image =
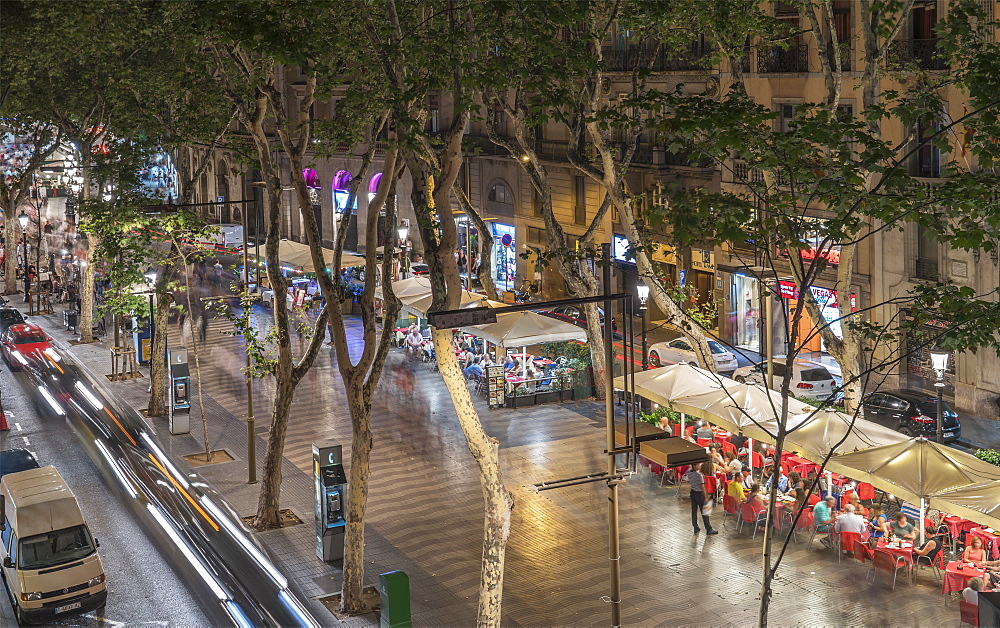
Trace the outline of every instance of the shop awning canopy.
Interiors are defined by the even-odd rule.
[[[530,345],[586,339],[586,330],[570,323],[538,314],[531,311],[519,311],[521,312],[498,313],[496,323],[492,323],[460,328],[465,332],[482,338],[501,347],[525,347]]]
[[[309,247],[307,244],[300,243],[285,239],[279,241],[279,260],[283,266],[287,266],[305,273],[314,273],[315,271]],[[348,253],[343,253],[341,259],[341,268],[357,267],[365,264],[365,259]],[[334,253],[333,249],[323,248],[322,252],[324,261],[328,266],[333,263]],[[259,259],[266,261],[262,254]]]

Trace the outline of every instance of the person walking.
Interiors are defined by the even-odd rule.
[[[718,534],[718,531],[712,528],[709,515],[704,513],[704,508],[706,504],[705,484],[703,473],[712,473],[711,461],[702,463],[700,471],[698,467],[692,466],[684,478],[690,483],[691,513],[692,521],[695,535],[701,532],[698,521],[698,514],[701,513],[702,519],[705,526],[707,535],[713,535]]]
[[[24,276],[24,301],[27,302],[29,301],[31,285],[35,277],[36,270],[34,265],[29,265],[27,270]]]

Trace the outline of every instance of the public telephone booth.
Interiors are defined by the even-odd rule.
[[[347,494],[347,481],[342,461],[342,446],[328,441],[312,444],[314,473],[316,550],[318,558],[326,562],[343,559],[344,551],[344,537],[346,530],[346,523],[345,519]]]
[[[170,394],[169,430],[171,434],[185,434],[190,432],[190,375],[187,358],[187,352],[184,347],[173,349],[168,349],[169,378]]]

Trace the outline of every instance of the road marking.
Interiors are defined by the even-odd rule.
[[[29,437],[24,436],[22,437],[26,445],[30,446],[30,442],[28,438]]]
[[[20,431],[22,429],[21,425],[17,422],[14,423],[16,430]]]

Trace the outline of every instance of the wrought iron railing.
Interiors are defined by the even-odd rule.
[[[940,56],[939,38],[932,39],[905,39],[894,41],[890,47],[888,56],[890,65],[897,67],[908,65],[914,65],[924,70],[944,70],[949,68],[948,61]]]
[[[808,45],[790,46],[786,49],[779,47],[757,48],[757,73],[799,73],[808,72]]]
[[[835,49],[828,49],[828,56],[830,61],[831,69],[835,68],[835,57],[839,56],[841,71],[852,71],[853,51],[850,43],[842,43]],[[834,54],[834,50],[835,50],[840,54],[838,55]]]
[[[603,60],[605,69],[609,71],[630,71],[647,68],[654,71],[691,71],[704,70],[710,50],[709,46],[704,42],[696,41],[681,49],[665,49],[661,47],[645,45],[638,45],[623,49],[612,47],[603,47],[602,52]]]

